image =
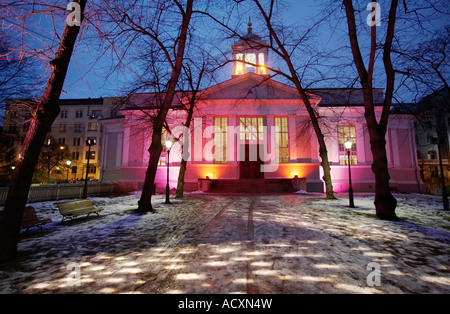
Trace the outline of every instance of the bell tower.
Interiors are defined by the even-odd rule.
[[[251,19],[249,16],[248,29],[248,33],[242,37],[232,45],[233,60],[237,60],[234,63],[234,69],[232,77],[235,77],[250,72],[262,75],[268,75],[267,69],[268,55],[268,44],[261,39],[262,38],[252,32],[252,24]]]

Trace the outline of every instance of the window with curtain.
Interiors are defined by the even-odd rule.
[[[352,165],[357,165],[357,155],[356,134],[356,130],[355,125],[338,125],[338,132],[339,154],[339,161],[340,165],[348,165],[348,159],[347,150],[345,147],[345,141],[349,140],[353,143],[350,152],[350,159]]]
[[[214,134],[214,163],[227,163],[227,117],[215,117],[214,120],[215,131]]]
[[[287,117],[275,117],[274,121],[275,123],[275,135],[276,155],[276,159],[277,163],[285,163],[289,162],[289,147],[288,140],[289,142],[288,131],[288,124]]]
[[[263,118],[261,117],[241,117],[240,120],[240,139],[243,140],[263,140]]]

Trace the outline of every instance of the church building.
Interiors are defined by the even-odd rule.
[[[234,68],[230,79],[203,90],[195,108],[189,129],[185,127],[187,112],[182,106],[188,102],[188,97],[180,93],[175,97],[167,118],[170,132],[163,130],[163,148],[167,140],[173,144],[169,149],[165,149],[161,154],[155,182],[157,191],[165,190],[167,178],[171,189],[176,188],[182,158],[188,158],[185,178],[185,191],[215,191],[258,192],[296,191],[321,192],[325,190],[317,140],[304,104],[295,88],[272,79],[267,70],[269,55],[267,47],[258,35],[253,34],[250,23],[247,35],[232,45]],[[369,136],[364,116],[363,91],[357,88],[323,88],[307,90],[309,100],[320,118],[321,127],[326,139],[334,192],[347,192],[349,185],[349,161],[351,166],[352,184],[355,192],[374,192],[375,179],[371,169],[372,159]],[[149,149],[152,132],[149,118],[157,107],[158,94],[133,94],[128,105],[122,106],[120,113],[100,120],[103,130],[100,181],[126,181],[143,183],[149,160]],[[425,192],[417,159],[413,115],[394,113],[390,114],[386,143],[392,190],[400,192]],[[383,89],[374,89],[375,102],[380,103],[379,114],[383,100]],[[104,102],[110,102],[113,106],[113,99],[104,98]],[[350,150],[345,147],[346,141],[352,144]]]

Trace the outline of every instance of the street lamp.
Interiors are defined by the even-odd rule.
[[[166,162],[167,170],[167,176],[166,191],[166,195],[165,204],[170,204],[169,197],[170,192],[169,181],[169,164],[170,150],[173,144],[171,140],[167,140],[165,143],[165,144],[167,151],[167,164]]]
[[[88,147],[88,151],[86,171],[85,181],[84,186],[83,195],[83,199],[86,199],[87,197],[87,186],[89,167],[89,163],[91,156],[90,151],[91,153],[91,146],[95,145],[96,144],[96,140],[94,139],[88,139],[87,141],[86,139],[86,144]]]
[[[67,183],[69,180],[68,181],[69,176],[69,172],[70,166],[72,162],[69,160],[66,161],[67,169]]]
[[[352,184],[351,179],[351,156],[350,158],[351,153],[351,149],[353,144],[352,141],[348,140],[344,143],[346,149],[347,149],[348,160],[349,178],[349,206],[350,208],[354,208],[354,201]]]
[[[441,178],[442,195],[444,210],[449,210],[449,206],[448,199],[445,182],[445,175],[443,167],[442,158],[440,147],[440,145],[443,141],[444,143],[446,142],[437,137],[433,138],[432,139],[432,144],[436,144],[438,149],[438,153],[440,172],[441,173],[440,180]]]

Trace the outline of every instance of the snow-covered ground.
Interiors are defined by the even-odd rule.
[[[338,200],[326,200],[319,194],[261,195],[240,195],[226,196],[192,193],[182,200],[173,200],[171,205],[164,204],[164,196],[155,196],[153,200],[156,213],[141,215],[133,213],[140,194],[110,198],[92,198],[95,206],[104,208],[99,217],[94,216],[61,223],[61,216],[53,202],[33,203],[39,217],[52,219],[52,223],[45,225],[43,232],[33,229],[21,235],[18,260],[0,265],[0,293],[280,293],[450,293],[450,213],[443,211],[440,197],[412,194],[395,194],[398,201],[397,215],[403,220],[399,222],[382,221],[375,216],[372,195],[355,195],[355,209],[349,209],[347,195],[340,195]]]

